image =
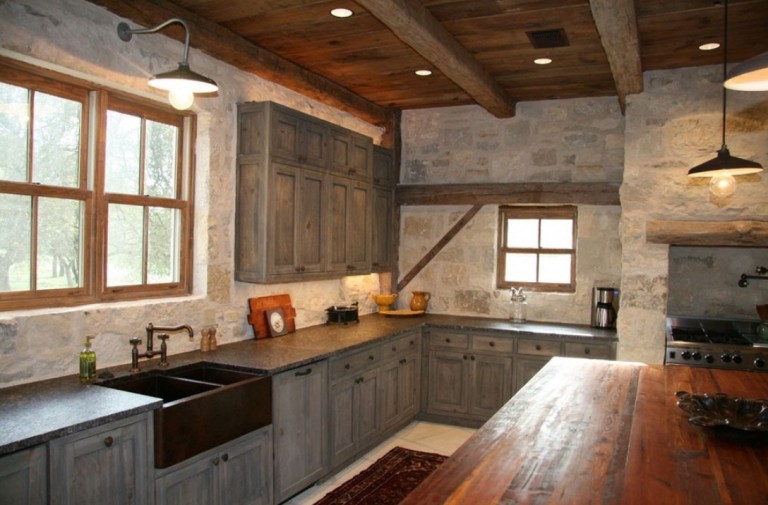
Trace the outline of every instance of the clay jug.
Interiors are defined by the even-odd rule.
[[[410,303],[410,309],[414,311],[426,311],[427,305],[432,295],[428,292],[420,291],[414,291],[412,299]]]

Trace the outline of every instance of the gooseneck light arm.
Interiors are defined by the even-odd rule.
[[[172,24],[177,23],[183,25],[185,32],[185,36],[183,60],[179,63],[188,67],[188,57],[190,42],[190,32],[188,24],[183,20],[179,18],[172,18],[152,28],[145,29],[131,28],[126,22],[120,22],[117,28],[119,38],[124,41],[127,42],[131,40],[133,35],[148,34],[155,33],[163,29]]]

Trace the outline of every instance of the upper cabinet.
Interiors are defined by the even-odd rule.
[[[375,244],[392,242],[391,237],[374,237],[375,232],[382,229],[374,220],[374,182],[374,147],[370,138],[270,102],[252,102],[238,105],[237,202],[235,248],[235,276],[238,281],[265,283],[292,282],[382,271],[382,263],[377,260],[375,269],[372,259]],[[383,211],[387,221],[391,222],[392,208]]]

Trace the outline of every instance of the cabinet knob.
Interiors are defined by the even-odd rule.
[[[451,339],[450,338],[446,338],[445,341],[446,343],[450,343],[451,341]]]
[[[373,355],[370,355],[369,358],[369,360],[373,361],[375,358]]]
[[[475,356],[473,354],[471,357],[470,355],[470,360],[474,361],[475,360]]]
[[[356,378],[355,383],[360,384],[364,382],[364,377],[363,379],[362,377],[357,379]]]
[[[220,458],[218,456],[214,458],[212,462],[214,466],[218,466],[220,462]]]
[[[392,348],[392,352],[396,352],[397,350],[396,346],[393,346]]]
[[[407,361],[408,360],[404,358],[399,361],[399,362],[401,365],[406,363]]]
[[[494,347],[495,346],[495,342],[494,341],[490,341],[489,344],[490,347]]]
[[[463,357],[464,360],[467,360],[468,358],[467,354],[466,356],[465,354]]]
[[[355,267],[352,265],[347,265],[346,269],[349,271],[354,270]]]
[[[590,355],[590,350],[589,348],[585,348],[584,353],[588,355],[589,353]]]
[[[113,437],[109,436],[107,436],[104,440],[103,442],[106,447],[110,447],[113,445],[114,441]]]
[[[227,462],[229,458],[228,453],[224,453],[222,456],[222,461]]]
[[[344,365],[344,368],[348,370],[351,368],[351,365],[348,363]]]
[[[535,347],[536,350],[539,351],[541,350],[541,345],[538,345],[538,343]]]

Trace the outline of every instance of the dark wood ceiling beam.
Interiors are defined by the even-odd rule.
[[[295,91],[313,99],[347,112],[375,125],[390,128],[394,119],[393,111],[369,101],[332,81],[299,66],[240,37],[226,28],[203,18],[166,0],[87,0],[92,3],[103,7],[117,15],[145,27],[155,26],[173,17],[183,18],[191,29],[190,45],[219,60]],[[183,30],[170,28],[162,34],[183,42]]]
[[[467,92],[476,102],[495,116],[501,118],[514,116],[516,103],[494,79],[492,75],[442,26],[420,2],[413,0],[355,0],[390,29],[398,38],[411,47],[457,85]]]
[[[466,205],[489,204],[572,204],[599,205],[619,205],[619,183],[596,182],[594,183],[517,183],[481,184],[398,185],[396,189],[396,200],[399,205]]]
[[[638,37],[638,28],[635,10],[634,0],[590,0],[590,6],[594,20],[612,72],[622,113],[626,109],[626,97],[631,94],[643,92],[643,80]]]

